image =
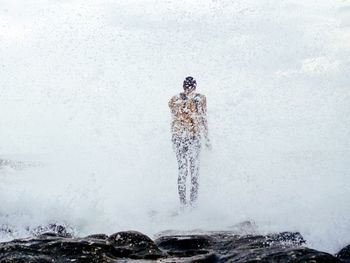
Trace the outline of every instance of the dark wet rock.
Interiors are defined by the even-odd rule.
[[[90,239],[95,239],[106,240],[108,239],[108,235],[104,234],[92,234],[94,235],[90,235],[85,238]]]
[[[220,262],[220,260],[216,254],[214,253],[210,253],[206,254],[203,254],[185,257],[169,257],[161,260],[161,262],[168,263],[168,262],[175,263],[211,263]]]
[[[74,236],[74,229],[66,225],[62,224],[54,223],[52,223],[45,226],[39,226],[33,229],[27,228],[27,230],[31,235],[36,236],[43,236],[41,235],[52,236],[65,237],[70,238]]]
[[[300,246],[306,243],[306,241],[299,232],[284,232],[275,234],[267,235],[266,238],[266,242],[270,244],[271,245],[275,243],[280,244],[295,246]]]
[[[3,260],[0,260],[0,263],[46,263],[59,262],[57,261],[53,261],[51,257],[47,256],[39,255],[32,255],[20,254],[16,254]]]
[[[2,243],[0,246],[0,263],[17,262],[21,262],[20,259],[26,259],[22,262],[67,262],[71,261],[80,262],[112,262],[107,260],[112,254],[112,250],[110,245],[106,244],[106,242],[93,242],[89,240],[65,238],[56,236],[43,235],[35,238],[15,240],[10,242]]]
[[[251,263],[262,262],[270,262],[293,263],[338,263],[342,262],[335,257],[327,253],[317,251],[312,249],[306,248],[279,248],[274,247],[267,249],[255,249],[246,253],[238,250],[236,254],[233,253],[229,255],[223,256],[220,261],[223,262]]]
[[[338,254],[338,258],[326,253],[303,247],[305,241],[300,233],[286,232],[268,235],[238,235],[232,232],[208,232],[204,234],[178,235],[168,235],[160,236],[154,241],[142,233],[134,231],[117,232],[109,236],[102,234],[91,235],[84,238],[74,238],[51,232],[47,232],[32,238],[14,240],[10,242],[0,243],[0,263],[19,262],[58,262],[79,262],[83,263],[88,262],[131,262],[135,260],[145,260],[149,261],[156,260],[163,262],[201,263],[222,262],[236,262],[255,263],[259,262],[300,263],[339,263],[342,255],[346,256],[349,251]]]
[[[59,235],[55,233],[46,233],[33,238],[12,240],[13,241],[0,244],[0,263],[15,262],[21,262],[22,259],[28,259],[25,262],[114,262],[115,259],[121,259],[125,258],[134,259],[157,259],[166,256],[155,244],[150,238],[138,232],[130,231],[128,232],[120,232],[110,236],[106,239],[99,239],[95,237],[91,238],[72,238]]]
[[[115,249],[122,252],[121,256],[128,257],[134,259],[156,259],[165,255],[157,246],[154,241],[147,236],[139,232],[135,231],[125,231],[123,232],[119,232],[112,235],[108,237],[107,241],[114,246]]]
[[[208,235],[192,235],[184,236],[180,235],[178,236],[174,235],[176,236],[166,236],[158,238],[155,242],[161,248],[167,250],[185,251],[190,250],[194,250],[203,249],[211,247],[213,243],[213,239]]]
[[[344,262],[345,263],[350,263],[350,245],[347,246],[342,249],[336,254],[337,258],[338,258]]]
[[[203,261],[204,260],[212,259],[213,257],[218,258],[218,256],[211,250],[213,246],[213,242],[212,238],[208,235],[189,235],[185,236],[181,235],[177,235],[175,236],[167,236],[161,237],[155,240],[156,243],[159,247],[167,252],[169,256],[177,258],[188,258],[189,262],[197,262],[199,259]]]
[[[181,258],[201,255],[205,255],[217,258],[219,262],[271,262],[292,263],[296,262],[331,263],[341,262],[332,255],[300,246],[306,242],[299,233],[284,232],[282,233],[263,236],[264,235],[248,235],[242,236],[234,234],[231,232],[215,232],[208,235],[198,235],[164,236],[155,240],[156,244],[162,249],[168,252],[170,256]]]

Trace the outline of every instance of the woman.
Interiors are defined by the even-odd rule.
[[[178,163],[178,189],[180,201],[182,205],[186,205],[188,203],[186,197],[186,179],[189,172],[191,179],[191,187],[189,204],[192,205],[196,202],[198,195],[199,160],[202,139],[205,139],[207,147],[210,147],[210,142],[208,136],[208,130],[206,114],[207,110],[206,105],[206,98],[205,96],[195,92],[197,84],[195,79],[192,77],[186,77],[183,83],[184,92],[177,95],[173,96],[169,102],[169,106],[172,114],[172,123],[171,128],[172,136],[172,140]]]

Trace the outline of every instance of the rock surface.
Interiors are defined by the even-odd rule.
[[[338,258],[343,261],[341,262],[350,263],[350,245],[347,246],[340,250],[337,254],[337,258]]]
[[[181,258],[187,258],[187,262],[271,262],[315,262],[313,263],[322,262],[341,262],[332,255],[307,248],[301,246],[306,242],[299,233],[293,233],[287,232],[265,236],[259,235],[249,235],[241,236],[233,234],[229,232],[216,232],[209,235],[167,236],[161,237],[154,241],[162,249],[166,251],[169,255]]]
[[[84,238],[74,238],[68,234],[60,226],[50,226],[54,230],[60,230],[55,232],[46,232],[31,238],[14,240],[9,242],[0,243],[0,263],[5,263],[58,262],[96,262],[100,263],[119,262],[148,262],[152,261],[165,262],[246,262],[251,263],[255,262],[306,263],[332,263],[343,262],[340,251],[336,257],[329,254],[304,247],[305,239],[298,233],[286,232],[268,235],[238,235],[232,232],[208,232],[201,234],[164,235],[159,237],[154,241],[140,232],[132,231],[119,232],[109,236],[102,234],[91,235]]]

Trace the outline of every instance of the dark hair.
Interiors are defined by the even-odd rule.
[[[184,90],[195,89],[197,85],[196,81],[193,77],[189,76],[187,77],[186,77],[183,83],[183,86]]]

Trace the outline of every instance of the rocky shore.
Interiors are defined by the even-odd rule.
[[[104,234],[97,234],[84,237],[73,237],[62,227],[54,225],[51,230],[43,233],[37,232],[35,236],[29,238],[17,239],[8,242],[0,243],[0,263],[29,263],[34,262],[45,263],[82,262],[80,263],[96,262],[100,263],[119,262],[180,262],[184,263],[195,262],[254,262],[307,263],[325,263],[350,262],[350,247],[346,247],[334,256],[330,254],[305,247],[305,240],[299,232],[285,232],[267,235],[239,235],[235,233],[226,231],[218,232],[207,232],[199,234],[185,234],[163,233],[153,240],[149,237],[139,232],[133,231],[118,232],[109,236]]]

